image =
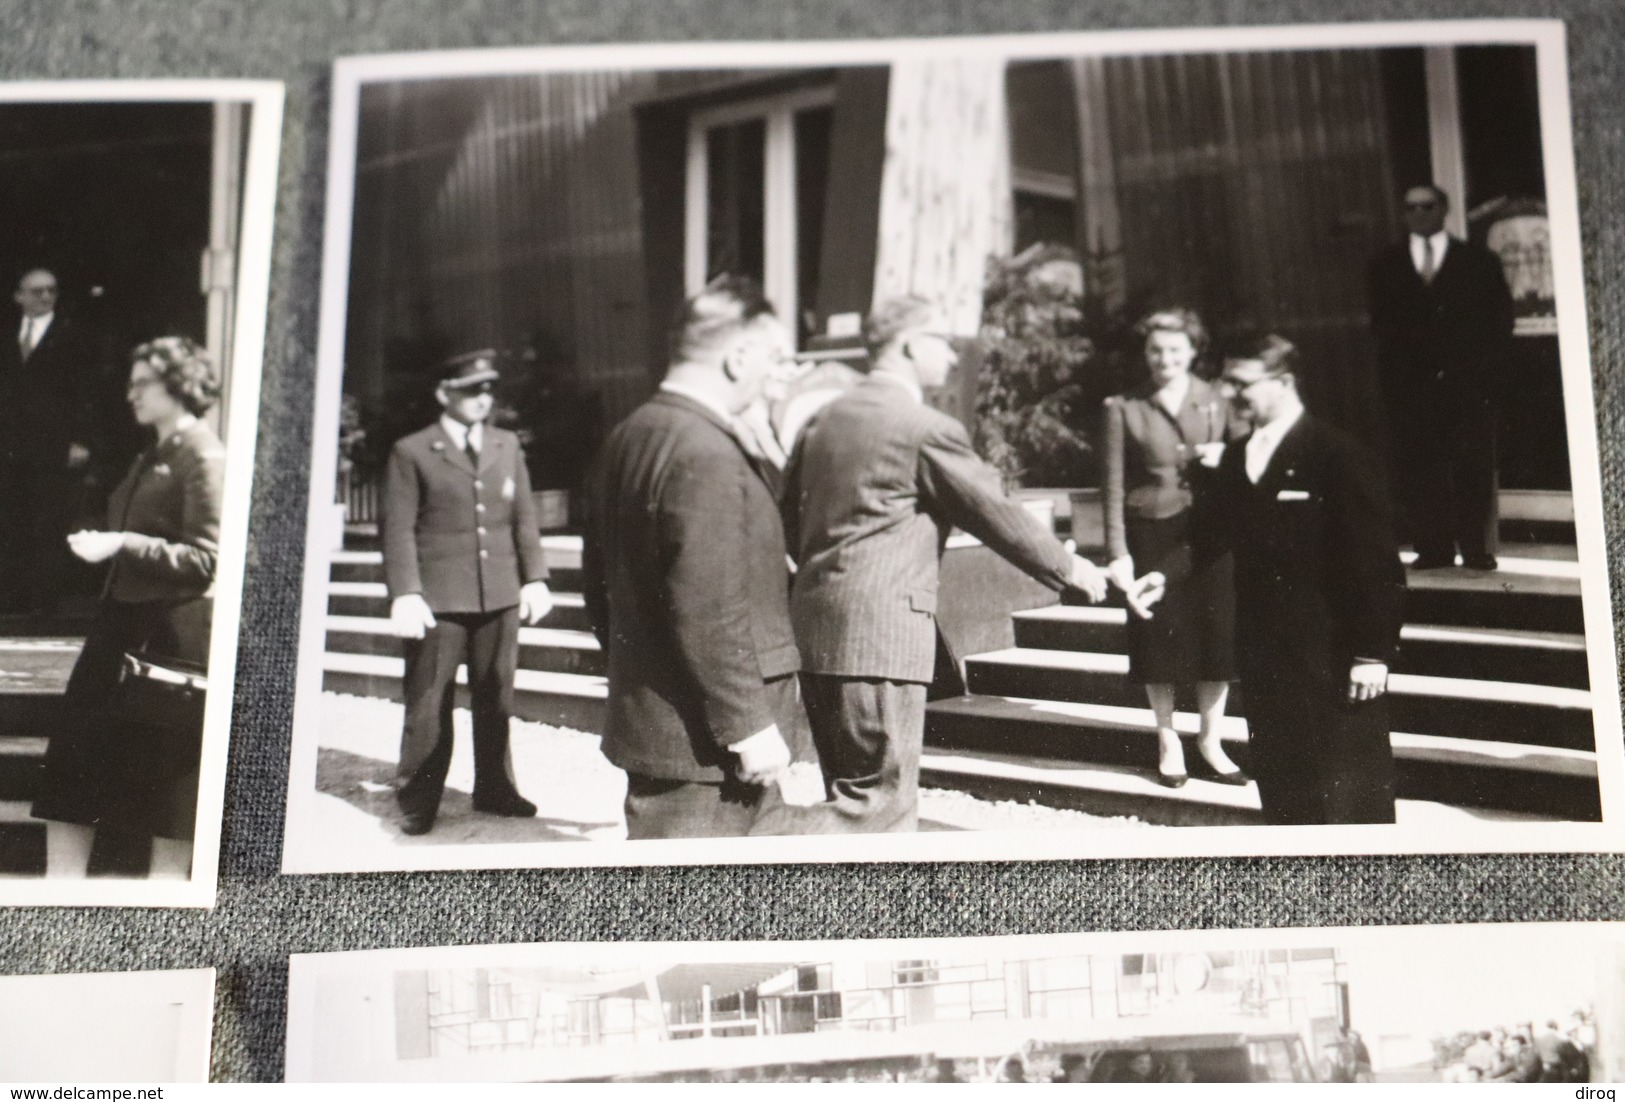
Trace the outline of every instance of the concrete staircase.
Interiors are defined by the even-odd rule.
[[[1392,680],[1395,749],[1403,798],[1458,807],[1475,816],[1594,820],[1600,815],[1590,697],[1571,515],[1564,495],[1504,495],[1502,570],[1489,576],[1456,569],[1412,573],[1402,649]],[[1184,789],[1168,790],[1155,782],[1155,730],[1140,688],[1127,682],[1123,608],[1052,605],[1012,614],[1013,645],[973,654],[963,661],[965,693],[930,703],[923,770],[926,783],[1105,814],[1131,814],[1163,824],[1258,823],[1257,793],[1194,778]],[[601,727],[606,690],[603,656],[589,629],[579,592],[580,537],[554,534],[543,538],[556,604],[543,626],[522,629],[515,712],[523,718],[593,732]],[[332,691],[400,699],[400,644],[388,633],[388,605],[375,533],[356,527],[331,563],[323,684]],[[1235,691],[1225,729],[1233,758],[1246,765],[1244,699]],[[1182,710],[1177,725],[1190,737],[1186,758],[1197,768],[1194,713]],[[983,553],[960,534],[947,554]]]
[[[1409,573],[1406,624],[1389,688],[1401,798],[1445,804],[1479,815],[1592,821],[1600,817],[1594,733],[1572,517],[1566,495],[1515,494],[1504,497],[1502,569],[1492,575],[1452,569]],[[1164,789],[1155,780],[1156,738],[1141,688],[1126,681],[1125,609],[1058,605],[1013,613],[1014,646],[971,655],[963,663],[966,694],[929,704],[926,779],[1005,798],[1036,799],[1102,814],[1133,814],[1162,823],[1219,824],[1258,822],[1256,792],[1200,780],[1193,710],[1177,716],[1194,780],[1182,790]],[[1245,699],[1238,689],[1231,696],[1224,735],[1231,756],[1246,768]],[[1548,542],[1513,542],[1516,536],[1537,536]]]
[[[542,538],[556,604],[541,626],[520,628],[520,666],[515,685],[515,713],[523,719],[593,732],[601,728],[606,691],[603,654],[589,627],[579,590],[580,537],[556,534]],[[401,700],[402,644],[389,632],[389,602],[382,576],[382,559],[374,532],[358,526],[346,533],[346,550],[335,553],[331,562],[323,685],[330,691]]]

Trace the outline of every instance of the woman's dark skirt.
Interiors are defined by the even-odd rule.
[[[1127,634],[1130,663],[1129,680],[1141,684],[1191,684],[1199,681],[1230,682],[1237,678],[1234,650],[1235,612],[1232,559],[1228,554],[1198,565],[1190,540],[1190,514],[1189,510],[1167,519],[1126,519],[1125,535],[1137,576],[1160,571],[1168,580],[1165,596],[1153,607],[1153,618],[1144,621],[1129,613]]]
[[[168,652],[174,610],[183,602],[125,602],[104,599],[73,670],[65,694],[66,714],[60,728],[51,732],[32,813],[36,818],[110,828],[133,834],[190,840],[194,832],[202,733],[201,724],[161,725],[120,714],[120,682],[125,653],[135,651]]]

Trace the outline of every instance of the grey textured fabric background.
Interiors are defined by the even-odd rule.
[[[1613,585],[1625,584],[1625,449],[1619,371],[1625,340],[1625,203],[1620,202],[1625,174],[1625,6],[1617,0],[1486,2],[1427,0],[1211,0],[1011,0],[956,3],[756,0],[432,0],[283,0],[251,6],[231,0],[9,0],[0,7],[0,76],[5,79],[199,77],[255,77],[286,81],[288,92],[256,482],[218,907],[211,911],[20,909],[0,912],[0,973],[211,967],[220,971],[212,1073],[219,1080],[281,1079],[288,953],[400,946],[571,939],[727,939],[974,935],[1090,930],[1625,919],[1625,858],[1582,856],[1418,857],[587,870],[284,877],[278,874],[299,611],[332,57],[340,54],[440,48],[659,40],[829,38],[1381,19],[1556,16],[1567,20],[1587,292]]]

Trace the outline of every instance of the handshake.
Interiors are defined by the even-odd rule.
[[[1136,578],[1131,557],[1125,556],[1111,562],[1106,569],[1111,579],[1125,595],[1125,602],[1131,613],[1139,619],[1146,620],[1152,618],[1152,608],[1166,593],[1167,577],[1159,571],[1153,571]]]
[[[1098,603],[1106,598],[1109,582],[1116,585],[1125,594],[1125,601],[1131,613],[1140,619],[1151,619],[1151,608],[1165,595],[1167,579],[1161,572],[1150,572],[1139,578],[1134,578],[1132,560],[1126,557],[1115,560],[1104,571],[1076,553],[1075,542],[1068,540],[1065,548],[1072,556],[1072,567],[1069,585],[1087,595],[1092,603]]]

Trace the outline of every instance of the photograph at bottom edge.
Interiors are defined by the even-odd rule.
[[[0,976],[0,1083],[202,1083],[208,1080],[215,982],[214,969]]]
[[[949,1082],[1608,1082],[1625,1074],[1625,927],[1617,923],[1090,934],[904,941],[574,944],[429,948],[294,956],[290,962],[288,1081]]]

